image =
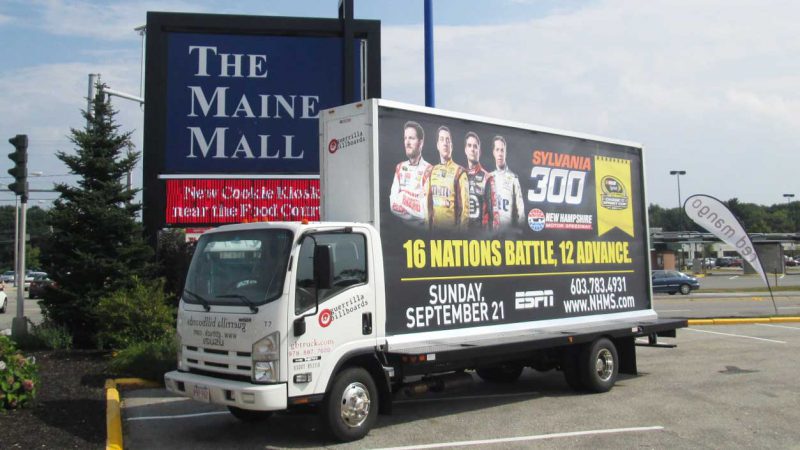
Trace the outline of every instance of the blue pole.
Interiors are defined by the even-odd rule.
[[[433,42],[433,21],[432,4],[433,0],[424,0],[425,44],[425,105],[429,107],[435,107],[434,71]]]

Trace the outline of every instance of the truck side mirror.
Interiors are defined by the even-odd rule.
[[[293,333],[295,337],[298,337],[304,335],[306,331],[305,315],[294,320],[293,325]]]
[[[316,245],[314,249],[314,279],[318,293],[319,289],[331,289],[333,282],[333,268],[331,247],[328,245]]]

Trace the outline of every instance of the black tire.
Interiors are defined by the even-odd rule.
[[[690,294],[691,290],[691,286],[687,284],[681,284],[680,287],[680,292],[682,295],[686,295]]]
[[[360,439],[367,435],[377,419],[379,405],[378,392],[374,381],[367,371],[359,367],[352,367],[344,370],[337,375],[330,391],[326,396],[322,410],[323,421],[332,437],[341,442],[348,442]]]
[[[263,411],[249,410],[236,407],[229,406],[228,409],[231,414],[239,420],[243,422],[256,422],[266,420],[272,416],[272,411]]]
[[[522,373],[523,369],[522,365],[512,364],[502,364],[497,366],[487,368],[477,369],[476,372],[481,379],[487,382],[494,383],[512,383],[518,380]]]
[[[561,368],[568,386],[575,391],[580,392],[585,391],[585,387],[582,380],[578,357],[581,352],[571,351],[566,351],[562,357]]]
[[[600,393],[609,391],[615,383],[618,375],[619,365],[619,360],[617,351],[612,341],[606,338],[600,338],[590,345],[585,347],[581,353],[579,364],[582,382],[586,390],[596,393]]]

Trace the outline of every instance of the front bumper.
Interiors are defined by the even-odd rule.
[[[258,385],[245,382],[233,381],[177,371],[172,371],[165,374],[165,383],[167,390],[175,394],[195,399],[199,401],[251,410],[269,411],[287,410],[287,387],[285,383],[265,385]]]

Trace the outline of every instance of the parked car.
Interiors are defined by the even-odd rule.
[[[0,291],[0,313],[5,313],[7,308],[7,302],[8,304],[7,296],[4,291]]]
[[[656,270],[652,272],[652,280],[653,292],[666,292],[673,295],[679,292],[684,295],[688,295],[692,290],[696,290],[700,288],[697,278],[691,276],[681,272],[669,270]]]
[[[28,289],[29,291],[28,298],[31,299],[43,298],[46,288],[54,283],[49,277],[47,273],[37,273],[33,278]]]
[[[6,283],[14,283],[15,273],[14,271],[7,271],[0,275],[0,280],[1,280]]]

